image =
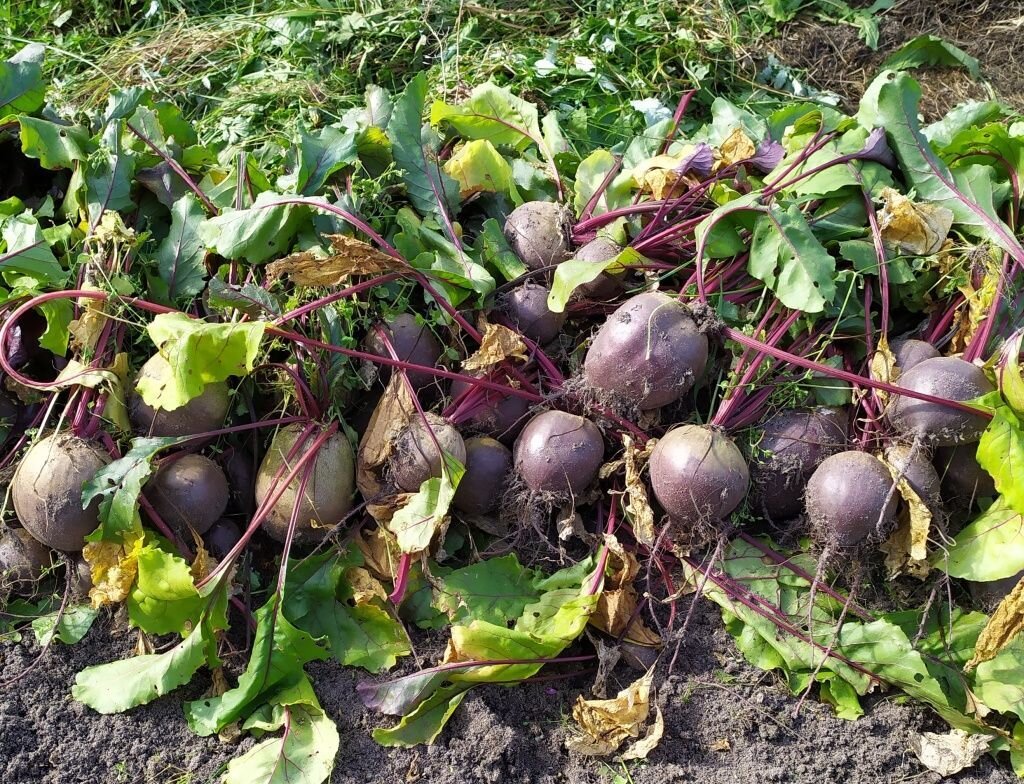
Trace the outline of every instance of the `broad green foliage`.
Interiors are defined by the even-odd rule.
[[[175,410],[201,394],[206,384],[223,381],[233,376],[243,376],[251,371],[261,343],[266,323],[261,321],[241,323],[212,323],[190,318],[182,313],[158,314],[147,326],[147,332],[167,363],[167,373],[164,379],[144,378],[138,385],[138,390],[147,404],[155,408]]]
[[[1004,498],[998,498],[993,504],[956,535],[953,546],[949,550],[948,561],[944,561],[938,553],[933,559],[938,567],[946,566],[950,576],[977,581],[992,581],[1010,577],[1024,569],[1024,516],[1010,507]]]
[[[332,175],[355,162],[357,158],[356,133],[352,131],[342,131],[330,126],[321,130],[317,136],[300,134],[296,150],[296,158],[291,167],[291,173],[278,179],[278,186],[285,192],[310,196],[319,193]]]
[[[132,624],[151,634],[165,634],[176,633],[187,636],[194,627],[205,605],[204,599],[195,586],[189,565],[183,558],[165,551],[156,545],[150,544],[142,548],[137,558],[138,574],[127,602],[128,615]]]
[[[43,105],[45,90],[42,68],[44,56],[44,47],[38,44],[30,44],[5,62],[0,63],[0,118],[15,113],[33,113]]]
[[[221,215],[205,220],[198,228],[199,236],[209,249],[228,259],[243,259],[253,264],[257,264],[284,254],[288,251],[301,224],[309,219],[309,207],[293,204],[289,196],[263,190],[258,195],[250,208],[225,210]]]
[[[62,612],[59,610],[34,618],[31,624],[38,643],[44,646],[50,644],[51,640],[56,639],[67,645],[73,645],[80,641],[88,633],[100,611],[88,605],[71,605]]]
[[[992,419],[983,434],[977,448],[978,463],[994,478],[996,488],[1008,508],[1020,514],[1024,514],[1024,481],[1024,425],[1012,409],[1008,406],[1000,403],[994,410]]]
[[[750,254],[749,269],[752,275],[765,282],[787,307],[812,313],[821,312],[835,297],[835,261],[813,234],[802,213],[795,204],[784,210],[772,206],[758,217],[754,230]]]
[[[205,211],[194,194],[188,193],[175,202],[171,210],[172,221],[168,235],[156,250],[156,257],[160,278],[166,284],[168,301],[189,300],[201,292],[205,286],[206,270],[205,265],[206,249],[198,231],[205,217]]]
[[[531,145],[541,143],[542,136],[538,121],[538,112],[536,106],[514,95],[506,89],[488,82],[477,86],[466,101],[456,106],[450,106],[441,102],[434,102],[430,112],[430,122],[435,125],[448,123],[464,138],[478,140],[488,140],[492,145],[513,147],[521,152]]]
[[[459,483],[465,471],[465,467],[449,454],[445,453],[440,477],[432,477],[424,481],[419,489],[402,508],[396,511],[387,525],[389,530],[395,535],[399,548],[406,553],[416,553],[426,550],[434,536],[443,524]]]

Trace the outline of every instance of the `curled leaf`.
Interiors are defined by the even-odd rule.
[[[138,558],[143,548],[143,536],[140,530],[125,532],[122,542],[87,542],[83,550],[83,558],[89,565],[93,583],[89,596],[93,607],[98,608],[105,605],[123,602],[128,596],[138,571]]]
[[[886,336],[881,334],[875,352],[872,356],[869,365],[870,378],[886,383],[893,384],[898,380],[899,374],[895,356],[891,350]],[[887,403],[888,393],[883,390],[876,390],[879,398],[883,404]]]
[[[718,148],[720,166],[726,166],[753,158],[757,151],[755,144],[746,134],[741,127],[736,126]]]
[[[878,216],[882,239],[886,246],[900,254],[921,256],[935,254],[942,248],[953,222],[953,213],[944,206],[926,203],[916,203],[906,196],[891,188],[884,188],[881,193],[883,204]]]
[[[915,491],[897,466],[893,466],[879,454],[879,458],[885,464],[897,485],[897,490],[905,503],[896,529],[879,548],[886,554],[885,563],[891,579],[902,574],[908,574],[924,580],[930,570],[928,559],[927,544],[932,518],[930,509]]]
[[[952,775],[973,765],[988,749],[993,737],[988,735],[968,733],[960,729],[953,729],[944,734],[926,732],[914,735],[911,739],[911,747],[920,762],[927,768],[943,777]]]
[[[1024,628],[1024,579],[1022,579],[1010,593],[1006,595],[992,614],[980,635],[976,644],[974,654],[965,667],[969,672],[981,663],[992,659],[1009,644]]]
[[[376,407],[358,448],[356,478],[357,486],[364,498],[375,498],[383,489],[382,473],[398,436],[416,412],[408,387],[399,373],[394,373],[391,377],[387,386]]]
[[[653,511],[650,505],[645,484],[642,478],[643,465],[650,455],[651,444],[641,450],[636,447],[631,436],[623,434],[626,499],[625,510],[631,521],[637,541],[651,547],[657,539]]]
[[[508,358],[526,360],[526,347],[519,334],[504,326],[496,324],[486,323],[480,347],[477,351],[463,362],[463,370],[468,372],[486,369],[498,364]]]
[[[567,739],[566,744],[570,750],[588,756],[607,756],[616,752],[627,740],[640,738],[650,714],[650,695],[653,673],[652,669],[613,698],[601,700],[587,700],[579,696],[573,710],[573,716],[579,728],[579,733]],[[657,720],[646,732],[643,745],[629,749],[622,757],[628,759],[644,758],[657,744],[663,731],[663,723]]]
[[[303,286],[334,287],[340,285],[353,276],[371,276],[406,270],[405,263],[380,251],[363,241],[344,235],[329,235],[332,251],[330,255],[323,257],[310,251],[295,253],[267,265],[267,278],[273,280],[286,276],[294,285]]]

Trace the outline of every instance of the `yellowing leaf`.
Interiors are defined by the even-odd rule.
[[[405,263],[378,250],[366,242],[344,235],[329,235],[333,253],[324,257],[309,251],[296,253],[269,264],[266,269],[268,280],[274,280],[285,275],[295,285],[313,287],[337,287],[353,276],[371,276],[409,269]]]
[[[504,326],[497,324],[486,323],[480,347],[477,351],[463,362],[463,370],[468,372],[486,369],[498,364],[508,358],[526,360],[526,347],[518,333]]]
[[[883,205],[878,214],[878,221],[884,245],[900,254],[915,255],[929,255],[938,253],[946,239],[953,222],[953,213],[945,207],[927,203],[916,203],[893,188],[884,188],[881,193]]]
[[[616,752],[627,740],[640,738],[650,712],[650,693],[653,674],[653,669],[611,699],[587,700],[579,696],[573,710],[573,715],[581,732],[567,739],[566,744],[571,751],[590,756],[607,756]],[[645,757],[657,744],[663,731],[663,722],[656,720],[642,741],[622,755],[622,759],[633,759]]]
[[[901,476],[899,468],[889,463],[882,454],[878,457],[885,464],[897,485],[897,489],[905,504],[897,528],[879,548],[886,554],[885,563],[891,579],[905,573],[923,580],[931,569],[928,560],[927,544],[932,518],[929,508],[911,486],[905,476]]]
[[[637,166],[630,172],[642,191],[649,191],[655,199],[661,200],[677,197],[683,193],[691,184],[697,182],[692,177],[679,171],[680,165],[692,158],[694,149],[693,145],[687,145],[674,155],[662,154],[648,159]]]
[[[896,365],[896,359],[888,343],[886,335],[881,334],[876,349],[870,360],[869,367],[870,377],[875,380],[891,384],[895,383],[899,376],[899,370]],[[884,405],[888,399],[888,393],[883,390],[877,390],[878,396]]]
[[[721,166],[725,166],[752,158],[756,153],[756,147],[754,143],[738,125],[722,143],[718,151]]]
[[[355,543],[363,557],[365,566],[370,573],[381,579],[393,580],[395,574],[395,570],[400,554],[393,537],[384,528],[378,528],[368,531],[364,529],[357,535]]]
[[[353,592],[352,600],[356,606],[369,603],[374,599],[387,600],[388,593],[378,579],[371,575],[369,571],[361,567],[352,567],[345,571],[345,578]]]
[[[513,200],[520,201],[514,185],[511,167],[488,139],[471,140],[460,147],[444,166],[444,171],[458,183],[460,196],[464,200],[475,194],[483,192],[494,193],[512,193]]]
[[[107,318],[105,311],[107,301],[83,297],[78,299],[78,305],[82,309],[78,318],[73,320],[69,324],[69,332],[72,338],[71,347],[75,353],[93,352],[97,345]],[[100,290],[95,286],[87,283],[82,287],[86,290]]]
[[[1012,641],[1024,628],[1024,579],[1022,579],[1009,594],[1005,596],[991,616],[978,638],[973,656],[964,668],[969,671],[981,663],[992,659]]]
[[[589,621],[591,625],[615,638],[621,637],[630,642],[646,647],[657,647],[662,643],[661,638],[646,626],[642,619],[635,617],[638,601],[637,591],[631,585],[621,589],[603,591],[599,596],[597,606]]]
[[[83,558],[89,564],[93,583],[89,596],[93,607],[99,608],[105,605],[123,602],[127,598],[138,571],[138,558],[143,546],[143,535],[140,527],[138,531],[125,532],[122,543],[105,541],[101,542],[87,542],[83,550]]]
[[[400,550],[404,553],[414,554],[427,549],[435,535],[446,523],[449,508],[457,487],[464,473],[464,466],[447,453],[443,453],[441,476],[429,478],[423,482],[417,492],[408,495],[407,502],[392,515],[385,525],[395,536]]]

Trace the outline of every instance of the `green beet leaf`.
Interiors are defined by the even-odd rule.
[[[62,286],[68,279],[68,272],[62,268],[50,248],[36,219],[29,212],[7,218],[3,223],[2,234],[5,245],[4,253],[0,257],[0,271],[9,282],[16,276],[26,276],[32,279],[37,287]]]
[[[465,471],[464,466],[449,454],[445,453],[440,477],[432,477],[424,481],[419,489],[401,509],[397,510],[387,524],[387,528],[396,536],[398,545],[403,553],[417,553],[427,549],[431,541],[444,522],[459,482]]]
[[[527,268],[509,246],[498,221],[489,217],[484,223],[477,242],[477,250],[480,260],[485,267],[496,270],[508,282],[516,279],[527,272]]]
[[[194,628],[206,603],[195,585],[188,563],[181,557],[164,551],[153,543],[142,548],[138,557],[138,575],[127,601],[128,616],[133,625],[151,634],[165,634],[176,633],[185,636]]]
[[[194,194],[188,192],[171,207],[172,220],[168,236],[162,241],[155,254],[160,276],[166,285],[168,299],[172,301],[191,299],[204,289],[206,274],[206,247],[199,234],[199,228],[206,216],[204,209]]]
[[[45,87],[42,71],[45,49],[41,44],[29,44],[8,60],[0,63],[0,118],[10,114],[21,113],[30,114],[35,112],[44,105]]]
[[[633,248],[626,247],[616,256],[602,263],[598,263],[569,259],[558,264],[555,271],[552,287],[547,300],[548,309],[554,312],[563,312],[574,291],[579,287],[596,279],[602,272],[609,271],[613,273],[621,272],[633,265],[644,264],[645,258]]]
[[[936,567],[946,569],[951,576],[967,580],[987,582],[1011,577],[1024,569],[1024,516],[1010,507],[1004,498],[1000,497],[986,510],[956,535],[953,546],[948,550],[948,559],[937,553],[932,560]]]
[[[201,394],[206,384],[223,381],[232,376],[243,376],[252,370],[267,324],[261,321],[238,323],[212,323],[190,318],[181,312],[157,315],[147,326],[147,332],[169,365],[170,375],[162,380],[151,378],[143,379],[136,387],[147,404],[155,408],[175,410]]]
[[[798,206],[790,205],[787,209],[771,206],[755,222],[748,269],[752,275],[765,283],[787,307],[811,313],[821,312],[835,298],[835,260],[824,248],[812,232]]]
[[[292,163],[292,172],[278,179],[278,186],[282,191],[310,196],[321,191],[331,176],[345,167],[354,164],[357,158],[356,133],[328,126],[324,128],[316,136],[300,133],[296,150],[296,158]]]
[[[61,125],[44,119],[25,116],[18,116],[22,153],[31,158],[38,159],[41,166],[46,169],[55,170],[72,168],[76,162],[86,160],[89,143],[87,132],[82,127]]]
[[[494,145],[512,147],[521,152],[532,144],[540,146],[542,137],[536,105],[520,99],[507,90],[488,82],[474,88],[468,100],[455,107],[437,101],[432,105],[430,120],[433,125],[448,123],[465,139],[487,139]]]
[[[243,259],[254,264],[261,263],[288,251],[300,227],[310,221],[309,205],[294,204],[296,197],[265,191],[258,194],[250,208],[225,210],[221,215],[206,219],[199,227],[199,236],[209,249],[228,259]]]
[[[997,491],[1008,508],[1020,514],[1024,513],[1024,425],[1009,406],[1000,404],[994,410],[993,417],[983,433],[977,448],[977,458],[980,465],[993,477]]]
[[[581,214],[601,186],[607,176],[617,165],[616,157],[606,150],[597,150],[580,163],[575,176],[575,194],[573,206],[577,216]],[[620,172],[616,174],[597,200],[592,214],[597,215],[626,206],[630,203],[634,181],[630,172]]]
[[[471,686],[463,684],[453,684],[439,689],[401,719],[394,728],[378,728],[373,730],[372,736],[376,742],[385,747],[397,747],[410,748],[418,745],[433,743],[464,698]]]
[[[49,645],[54,638],[68,645],[75,644],[85,637],[99,613],[98,609],[86,604],[69,606],[63,613],[56,611],[33,619],[31,625],[38,643],[43,646]]]
[[[972,77],[976,79],[980,76],[980,66],[978,60],[951,43],[935,35],[926,34],[917,36],[904,44],[883,62],[881,68],[897,70],[910,69],[926,65],[935,66],[959,66],[965,68]]]

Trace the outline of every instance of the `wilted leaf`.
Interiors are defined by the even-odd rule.
[[[587,700],[579,696],[573,710],[573,716],[582,734],[567,738],[566,745],[570,750],[588,756],[607,756],[613,754],[629,739],[639,738],[647,721],[650,710],[650,693],[653,676],[653,669],[618,694],[615,698],[603,700]],[[663,723],[657,722],[648,730],[647,737],[651,740],[639,749],[632,749],[628,759],[642,758],[654,748],[663,730]]]
[[[926,732],[913,735],[910,740],[911,748],[923,766],[943,777],[950,776],[973,765],[987,751],[994,736],[968,733],[959,729],[953,729],[944,734]]]
[[[393,373],[377,405],[360,442],[357,455],[356,484],[365,499],[375,498],[384,486],[379,473],[387,463],[398,436],[416,414],[416,408],[411,398],[408,385],[399,373]]]
[[[370,530],[364,528],[356,535],[355,544],[363,556],[364,565],[379,579],[393,580],[400,553],[395,544],[393,537],[382,528],[377,528]]]
[[[267,265],[267,278],[273,280],[286,275],[294,285],[333,287],[339,286],[354,275],[369,276],[408,270],[408,266],[402,261],[377,250],[369,244],[354,238],[338,234],[329,237],[332,249],[330,256],[322,257],[308,251],[296,253]]]
[[[752,158],[756,153],[756,147],[754,143],[746,134],[741,127],[735,127],[726,139],[718,147],[720,166],[726,166]]]
[[[243,376],[252,370],[267,325],[263,321],[224,323],[212,323],[190,318],[183,313],[158,314],[147,326],[147,332],[168,366],[162,378],[149,375],[140,380],[137,388],[144,401],[151,407],[170,411],[179,408],[201,394],[207,384],[222,381],[232,376]]]
[[[464,361],[462,367],[464,371],[469,372],[487,369],[502,362],[509,357],[525,361],[527,349],[518,333],[500,324],[485,323],[480,348]]]
[[[626,501],[625,510],[632,524],[635,537],[642,544],[653,547],[657,534],[654,522],[654,513],[650,505],[645,484],[642,477],[643,464],[649,457],[652,446],[650,442],[642,451],[637,449],[631,436],[623,434]]]
[[[992,659],[1012,641],[1024,628],[1024,578],[1001,601],[978,638],[974,654],[964,669],[971,670],[981,663]]]
[[[250,282],[239,285],[229,284],[214,276],[208,284],[209,304],[212,308],[228,311],[237,310],[254,319],[258,319],[268,315],[275,316],[281,315],[281,307],[272,295],[262,287]]]
[[[881,194],[883,205],[877,216],[882,238],[885,245],[899,254],[923,256],[937,253],[945,242],[954,219],[953,213],[943,206],[926,203],[917,203],[892,188],[884,188]]]
[[[120,603],[126,599],[135,580],[138,570],[137,561],[143,545],[143,537],[140,529],[139,533],[131,532],[125,533],[121,542],[107,541],[87,542],[83,549],[83,558],[89,564],[93,585],[89,592],[89,597],[94,608]]]
[[[98,299],[81,297],[78,302],[80,309],[80,314],[78,318],[71,321],[69,325],[69,332],[72,338],[71,346],[76,354],[90,353],[95,350],[107,318],[105,311],[107,301]],[[82,286],[87,290],[99,290],[94,285],[87,283]]]
[[[880,334],[875,352],[872,356],[869,365],[870,377],[875,380],[891,384],[895,384],[899,377],[899,369],[896,365],[896,358],[890,348],[885,334]],[[883,390],[875,390],[883,405],[887,403],[888,393]]]
[[[980,68],[978,60],[956,46],[940,37],[929,34],[919,35],[908,41],[886,58],[880,67],[884,69],[905,70],[924,65],[961,66],[965,68],[973,79],[979,78]]]

